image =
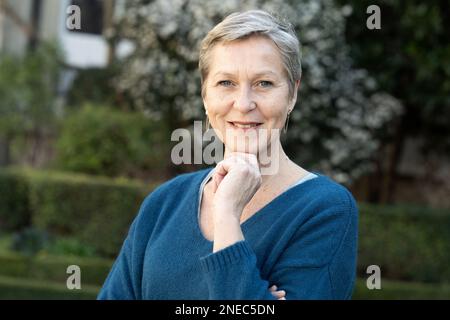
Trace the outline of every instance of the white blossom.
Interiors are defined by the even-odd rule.
[[[126,8],[116,23],[117,37],[133,42],[134,52],[122,61],[123,72],[116,82],[117,88],[128,93],[136,105],[153,117],[160,119],[166,110],[170,108],[184,121],[204,120],[204,113],[200,91],[200,76],[197,70],[199,43],[209,30],[231,12],[252,9],[262,9],[284,16],[294,25],[302,46],[302,79],[297,105],[290,117],[287,144],[295,154],[295,160],[301,165],[306,164],[309,169],[321,170],[342,182],[348,181],[372,169],[371,159],[379,146],[376,133],[387,127],[392,119],[402,113],[402,107],[398,100],[383,92],[377,92],[377,85],[367,71],[354,68],[345,39],[345,17],[352,13],[351,6],[337,7],[332,0],[302,0],[298,1],[260,0],[239,1],[235,0],[159,0],[153,1],[129,0],[125,2]]]

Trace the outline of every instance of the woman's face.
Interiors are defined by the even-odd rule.
[[[229,152],[243,152],[256,154],[268,148],[271,143],[279,142],[279,136],[271,136],[277,129],[281,130],[284,125],[288,111],[292,109],[295,103],[299,80],[296,84],[293,97],[289,99],[289,87],[287,75],[279,52],[274,42],[263,36],[252,36],[248,38],[227,43],[220,43],[214,46],[210,54],[210,70],[205,82],[205,95],[203,100],[211,125]]]

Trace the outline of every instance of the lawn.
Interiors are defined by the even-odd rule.
[[[0,299],[85,299],[90,300],[95,299],[100,289],[99,285],[87,285],[82,283],[81,289],[77,290],[68,290],[64,282],[26,279],[11,277],[0,276]],[[402,299],[450,299],[450,285],[441,285],[405,282],[383,280],[381,290],[367,290],[364,279],[358,279],[353,296],[353,300],[370,299],[387,299],[391,300]]]
[[[44,252],[34,256],[26,256],[10,250],[11,236],[2,236],[0,240],[0,299],[95,299],[112,265],[113,260],[90,257],[79,257],[72,255],[53,255]],[[397,281],[390,279],[382,279],[380,290],[369,290],[366,285],[366,279],[358,278],[352,298],[356,300],[363,299],[450,299],[450,284],[410,282]],[[69,290],[66,285],[67,275],[66,270],[70,264],[79,265],[82,271],[81,276],[81,289]]]

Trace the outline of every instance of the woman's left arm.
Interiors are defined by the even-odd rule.
[[[280,289],[286,291],[286,300],[301,299],[350,299],[353,290],[356,268],[357,230],[358,213],[352,197],[348,194],[349,201],[340,204],[331,202],[327,205],[318,204],[317,211],[303,224],[297,230],[272,270],[268,280],[262,279],[257,265],[256,256],[249,243],[243,238],[232,243],[202,258],[201,263],[210,293],[210,298],[216,300],[228,299],[251,300],[275,300],[273,296],[268,290],[269,285],[275,285]]]

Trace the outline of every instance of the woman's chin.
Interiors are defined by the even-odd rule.
[[[255,144],[236,145],[226,145],[227,151],[228,149],[230,153],[231,152],[247,153],[251,154],[258,155],[258,147],[257,143],[253,143]]]

